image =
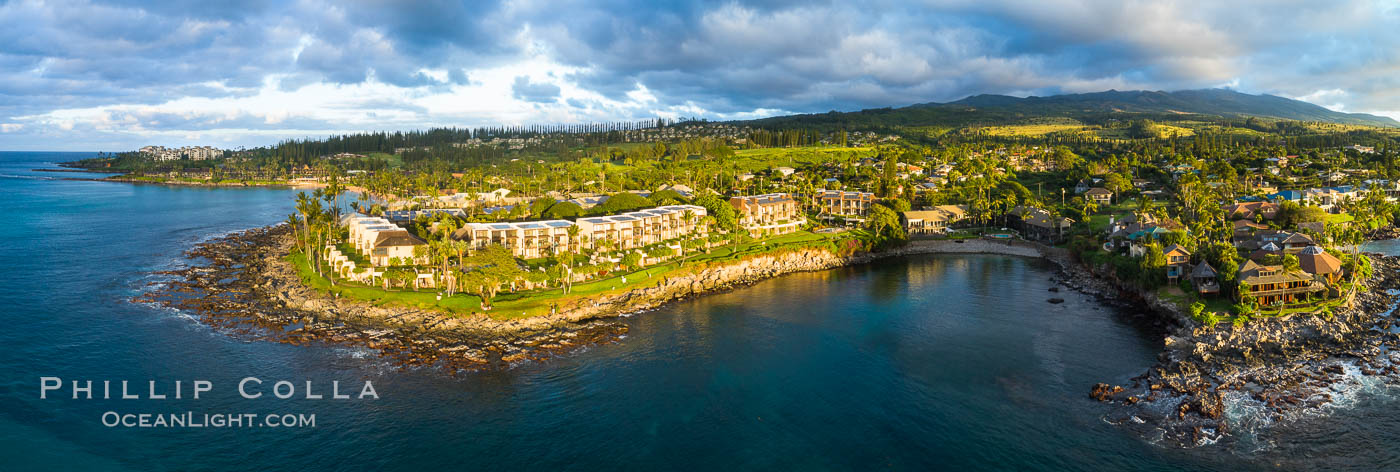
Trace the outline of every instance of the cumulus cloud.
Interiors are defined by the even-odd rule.
[[[515,98],[529,102],[553,102],[559,98],[561,90],[560,87],[554,84],[545,82],[539,83],[532,83],[529,77],[525,76],[517,76],[512,85],[512,93]]]
[[[196,2],[185,0],[14,0],[0,7],[0,132],[0,147],[34,147],[38,143],[66,142],[74,146],[129,146],[152,139],[221,139],[255,146],[280,138],[362,130],[695,116],[728,119],[953,100],[979,93],[1034,95],[1114,89],[1165,90],[1229,85],[1244,91],[1275,93],[1349,111],[1400,110],[1400,9],[1395,4],[1367,0],[1198,2],[1181,0],[958,0],[843,2],[578,0],[331,2],[327,0]]]

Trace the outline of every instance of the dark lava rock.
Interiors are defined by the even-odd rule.
[[[1051,298],[1047,300],[1050,303],[1055,304],[1059,304],[1064,302],[1065,300],[1061,298]]]
[[[1122,392],[1123,388],[1120,386],[1111,386],[1105,383],[1098,383],[1092,387],[1089,396],[1093,399],[1103,402],[1109,401],[1112,399],[1112,395]]]
[[[1050,287],[1048,290],[1048,291],[1057,293],[1061,290],[1057,287]]]
[[[1223,414],[1224,407],[1223,402],[1218,394],[1201,394],[1192,399],[1183,402],[1179,405],[1178,410],[1179,417],[1183,418],[1189,413],[1195,413],[1203,417],[1213,419],[1219,419]]]

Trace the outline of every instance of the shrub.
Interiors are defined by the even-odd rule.
[[[1232,320],[1232,326],[1236,328],[1243,327],[1249,319],[1248,315],[1241,314],[1236,317]]]
[[[1253,313],[1254,309],[1252,306],[1246,304],[1240,303],[1232,305],[1231,309],[1233,313],[1237,315],[1246,316]]]
[[[629,252],[623,257],[622,262],[623,266],[631,270],[634,270],[640,267],[642,259],[642,255],[636,252]]]

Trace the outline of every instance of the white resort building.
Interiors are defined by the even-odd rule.
[[[414,260],[413,248],[426,243],[406,230],[383,218],[358,215],[350,215],[343,218],[341,222],[347,227],[349,234],[348,240],[357,251],[366,255],[374,266],[387,266],[396,258]]]
[[[613,249],[628,249],[659,243],[692,234],[705,234],[706,228],[700,222],[707,214],[704,207],[692,205],[671,205],[615,215],[579,218],[576,222],[552,220],[500,223],[470,223],[453,234],[453,238],[470,242],[473,248],[482,248],[489,244],[499,244],[508,248],[516,257],[527,258],[545,257],[560,251],[576,251],[582,249],[609,246]],[[569,235],[570,227],[578,227],[576,240]]]

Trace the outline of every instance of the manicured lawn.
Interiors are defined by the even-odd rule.
[[[493,309],[485,313],[499,320],[517,319],[547,314],[556,306],[563,307],[585,303],[595,296],[616,293],[657,284],[664,277],[675,277],[694,271],[702,264],[731,262],[745,257],[783,249],[817,246],[853,237],[852,233],[822,234],[801,231],[737,245],[714,248],[708,253],[695,253],[683,261],[675,260],[630,272],[614,272],[602,279],[574,285],[570,293],[565,296],[560,288],[552,288],[500,294],[493,299]],[[474,295],[461,293],[437,300],[437,290],[384,289],[346,281],[331,282],[311,269],[303,255],[295,254],[289,259],[296,265],[301,276],[313,288],[367,301],[377,306],[400,306],[439,310],[460,315],[482,312],[480,298]]]

